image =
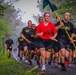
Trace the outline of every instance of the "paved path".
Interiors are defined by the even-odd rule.
[[[51,75],[76,75],[76,66],[74,65],[71,67],[66,67],[67,69],[67,71],[61,71],[61,69],[56,67],[52,65],[48,65],[46,62],[46,72],[49,72],[50,74]],[[22,62],[20,61],[18,56],[16,55],[18,55],[18,51],[17,50],[13,50],[13,56],[16,60],[25,65],[25,67],[31,68],[36,65],[36,61],[34,59],[32,60],[33,64],[31,67],[28,63],[26,64],[23,60]],[[40,68],[39,66],[38,71],[40,71],[41,67]]]

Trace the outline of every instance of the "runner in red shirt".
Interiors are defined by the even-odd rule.
[[[50,14],[46,12],[44,15],[44,22],[40,23],[38,26],[36,30],[36,35],[40,37],[38,38],[40,38],[38,42],[40,51],[41,53],[41,61],[42,67],[42,71],[45,71],[46,70],[45,65],[45,58],[49,58],[51,53],[50,51],[51,51],[53,44],[54,41],[57,35],[56,29],[53,23],[50,22]]]
[[[44,25],[44,23],[39,24],[38,28],[37,29],[36,33],[42,33],[43,35],[39,37],[42,39],[52,39],[50,37],[54,36],[52,35],[56,33],[56,30],[54,24],[50,22],[48,22],[47,25]]]

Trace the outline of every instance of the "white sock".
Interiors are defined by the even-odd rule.
[[[45,65],[42,65],[43,68],[45,68]]]

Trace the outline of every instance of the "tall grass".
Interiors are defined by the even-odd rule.
[[[0,75],[25,75],[26,70],[24,68],[26,67],[24,66],[12,58],[7,58],[7,54],[6,50],[3,54],[2,51],[0,51]]]

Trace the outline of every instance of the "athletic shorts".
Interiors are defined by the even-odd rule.
[[[24,49],[25,48],[21,45],[18,46],[19,51],[23,51]]]
[[[23,47],[28,46],[28,43],[27,42],[23,42]]]
[[[38,43],[38,47],[41,48],[45,48],[47,52],[48,51],[52,51],[54,41],[53,41],[49,39],[50,40],[43,39],[39,39]]]
[[[35,50],[36,49],[36,45],[35,42],[31,42],[28,46],[28,50]]]
[[[69,42],[67,42],[63,40],[59,40],[60,45],[59,43],[60,47],[60,49],[64,48],[69,51],[72,50],[71,45],[71,43]]]
[[[53,47],[53,48],[55,52],[55,53],[59,52],[60,48],[59,42],[54,42]]]
[[[39,48],[39,40],[38,38],[35,42],[35,45],[38,50]]]
[[[10,51],[13,49],[8,47],[7,46],[7,50],[11,50]]]

